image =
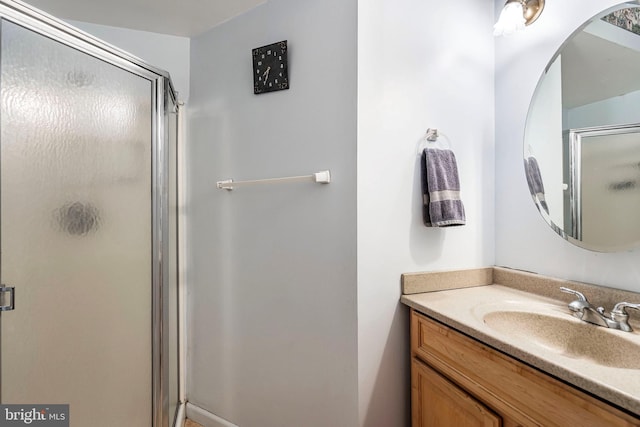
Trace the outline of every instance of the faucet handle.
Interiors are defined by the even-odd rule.
[[[578,291],[569,288],[563,287],[559,287],[560,291],[567,293],[572,294],[577,296],[579,301],[588,302],[588,301],[584,294]]]
[[[625,308],[632,308],[640,310],[640,304],[634,304],[626,302],[621,302],[616,304],[611,312],[611,319],[616,322],[618,322],[618,328],[626,332],[631,332],[633,331],[632,327],[628,323],[629,316]]]
[[[615,305],[612,311],[612,313],[614,313],[620,315],[627,315],[625,308],[632,308],[638,310],[640,310],[640,304],[634,304],[626,302],[620,302]]]
[[[592,308],[592,306],[585,296],[585,295],[578,291],[568,288],[564,287],[560,287],[560,291],[567,293],[572,294],[578,297],[578,299],[573,301],[568,304],[568,308],[573,312],[574,317],[582,319],[585,315],[585,309]]]

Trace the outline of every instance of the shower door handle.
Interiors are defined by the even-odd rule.
[[[11,311],[15,309],[15,287],[8,287],[4,285],[0,285],[0,311]]]

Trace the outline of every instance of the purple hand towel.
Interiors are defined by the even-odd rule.
[[[548,215],[549,211],[545,198],[545,190],[538,163],[535,157],[531,156],[524,160],[527,183],[531,194],[538,203],[536,204],[540,210],[541,207]]]
[[[465,225],[466,221],[464,206],[460,196],[460,186],[456,159],[454,153],[450,150],[446,149],[426,148],[423,152],[421,160],[423,199],[423,219],[426,227],[444,227]]]

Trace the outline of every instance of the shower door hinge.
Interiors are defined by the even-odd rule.
[[[0,285],[0,311],[11,311],[15,309],[15,287],[8,287],[4,285]]]

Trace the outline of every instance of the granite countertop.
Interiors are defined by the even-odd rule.
[[[451,289],[446,284],[441,291],[432,283],[439,282],[446,283],[446,273],[425,273],[431,281],[426,292],[421,292],[414,282],[403,277],[404,293],[400,301],[414,309],[509,355],[633,413],[640,417],[640,323],[631,320],[635,332],[624,332],[591,325],[573,317],[567,307],[567,302],[576,298],[558,292],[558,283],[579,290],[586,294],[606,295],[608,290],[591,285],[562,281],[525,273],[493,268],[489,269],[462,271],[476,276],[480,270],[483,280],[474,287],[472,279],[461,288]],[[640,301],[637,295],[624,291],[612,290],[615,298],[629,299],[633,302]],[[516,316],[543,322],[536,325],[524,323],[510,324],[515,311]],[[512,287],[513,283],[520,283],[532,281],[534,293]],[[581,353],[580,346],[592,353],[587,356]],[[538,280],[546,280],[546,285],[534,286]],[[593,304],[609,306],[594,298]],[[549,297],[546,293],[558,294],[558,298]],[[507,312],[506,320],[497,318]],[[485,319],[497,319],[497,325]]]

